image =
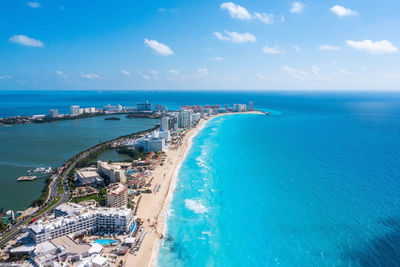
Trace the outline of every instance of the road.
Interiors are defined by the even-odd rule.
[[[63,167],[61,173],[56,176],[52,181],[49,186],[49,194],[47,199],[44,205],[34,214],[24,219],[19,221],[15,224],[8,230],[1,235],[0,239],[0,247],[2,247],[11,240],[21,231],[22,227],[29,223],[33,219],[37,217],[39,218],[53,211],[57,207],[63,204],[69,200],[71,194],[70,189],[68,186],[68,176],[70,172],[76,165],[80,161],[84,159],[93,152],[116,141],[119,141],[132,136],[138,134],[148,133],[157,128],[157,125],[155,128],[149,129],[145,131],[131,134],[126,136],[122,136],[108,141],[97,146],[91,148],[81,153],[77,159],[75,155],[73,162],[67,162],[67,165]],[[58,192],[59,179],[62,179],[62,184],[64,191],[61,195]],[[55,203],[53,203],[57,198],[57,196],[61,198]]]
[[[49,186],[49,195],[46,202],[37,212],[23,220],[19,221],[15,224],[8,230],[4,233],[0,239],[0,247],[1,247],[11,240],[18,234],[20,233],[22,227],[30,222],[33,218],[37,217],[39,218],[51,212],[55,208],[64,203],[68,201],[70,197],[70,190],[68,186],[68,175],[78,162],[87,157],[90,153],[95,151],[102,146],[92,148],[85,152],[72,162],[67,165],[63,169],[60,174],[53,178]],[[61,178],[64,191],[63,195],[58,193],[58,185]],[[54,204],[53,201],[58,197],[60,197],[60,200]]]

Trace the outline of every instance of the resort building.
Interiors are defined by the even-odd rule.
[[[166,147],[165,143],[165,139],[145,136],[136,140],[135,139],[134,147],[135,149],[140,150],[147,152],[152,152],[165,151]],[[159,132],[155,135],[159,137]]]
[[[119,182],[126,183],[126,178],[124,170],[122,170],[120,165],[106,162],[98,161],[97,164],[97,171],[100,175],[108,177],[111,183]]]
[[[233,111],[238,112],[242,112],[246,111],[246,105],[244,104],[234,104]]]
[[[79,115],[80,106],[78,105],[72,105],[74,106],[70,106],[70,114],[73,116],[75,116]]]
[[[70,235],[75,236],[83,234],[92,234],[97,232],[120,233],[120,234],[129,232],[130,228],[135,224],[133,213],[130,209],[124,208],[85,208],[81,207],[71,213],[75,214],[71,216],[56,217],[56,219],[48,221],[38,221],[28,227],[27,230],[29,236],[36,244],[54,239],[63,236]],[[58,215],[59,214],[65,211],[57,211]],[[55,210],[62,208],[64,204],[59,207]]]
[[[196,122],[200,121],[201,117],[201,113],[193,113],[192,116],[192,123],[198,123]]]
[[[58,110],[56,109],[50,109],[50,117],[53,118],[57,118],[58,116]]]
[[[254,105],[252,101],[249,101],[249,106],[248,110],[253,111],[254,109]]]
[[[192,126],[192,111],[190,110],[181,110],[179,111],[178,120],[178,127],[181,128],[186,128]]]
[[[107,207],[126,207],[127,203],[127,195],[128,197],[127,187],[121,183],[114,183],[110,184],[107,190],[107,198],[106,203]]]
[[[76,179],[78,180],[81,185],[100,184],[104,182],[104,179],[100,177],[100,176],[97,171],[97,168],[89,167],[90,168],[85,168],[77,170],[75,174]]]
[[[144,103],[137,103],[136,106],[137,111],[152,111],[152,104],[147,101]]]
[[[161,118],[161,130],[168,131],[176,131],[178,128],[178,118],[175,116],[165,116]]]
[[[109,112],[121,112],[123,108],[121,107],[123,106],[119,105],[120,104],[114,106],[109,104],[105,106],[103,108],[104,111]]]

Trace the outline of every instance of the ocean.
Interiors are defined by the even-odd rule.
[[[400,163],[400,93],[382,92],[228,92],[104,91],[99,92],[51,91],[0,91],[0,117],[21,114],[45,114],[51,107],[67,113],[71,104],[100,107],[110,103],[130,106],[145,100],[166,105],[172,110],[186,104],[229,104],[254,102],[255,108],[271,112],[271,115],[230,115],[210,120],[193,140],[193,145],[179,172],[176,190],[170,207],[166,235],[160,250],[158,265],[162,266],[400,266]],[[10,149],[20,151],[23,147],[4,149],[6,133],[26,143],[41,144],[34,150],[25,151],[34,154],[45,148],[58,157],[53,164],[58,164],[88,144],[68,148],[68,154],[64,152],[69,143],[52,147],[45,137],[58,136],[58,132],[46,131],[47,135],[39,139],[31,135],[31,129],[51,127],[47,124],[22,125],[27,129],[17,138],[18,126],[0,128],[0,158],[10,164],[18,165],[18,158],[8,156]],[[69,121],[64,123],[79,124],[59,140],[84,140],[85,136],[93,137],[91,142],[136,129],[123,122],[110,128],[100,116],[87,131],[75,134],[78,129],[87,125],[86,120]],[[12,194],[13,190],[3,190],[5,177],[1,177],[1,200],[8,191],[17,200],[23,193]],[[140,122],[135,127],[145,127]]]
[[[176,190],[170,207],[166,235],[162,241],[157,266],[400,266],[400,163],[400,100],[398,94],[359,94],[355,93],[335,94],[264,94],[254,99],[256,108],[275,110],[271,115],[230,115],[213,119],[207,123],[202,131],[194,138],[192,147],[179,172]]]

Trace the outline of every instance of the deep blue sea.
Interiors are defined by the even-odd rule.
[[[252,99],[256,108],[272,111],[272,115],[232,115],[210,120],[193,140],[193,145],[179,173],[175,195],[171,204],[166,238],[162,242],[158,265],[162,266],[400,266],[400,93],[376,92],[325,92],[177,92],[149,91],[130,92],[118,91],[87,92],[35,91],[0,91],[0,117],[21,114],[34,114],[47,113],[49,108],[57,108],[62,112],[68,112],[69,104],[100,107],[107,104],[119,104],[132,106],[137,102],[148,100],[153,103],[164,104],[173,109],[185,104],[222,104],[245,103]]]

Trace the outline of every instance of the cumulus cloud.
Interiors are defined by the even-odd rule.
[[[336,51],[342,49],[338,46],[324,45],[320,45],[319,48],[319,50],[330,51]]]
[[[245,20],[258,20],[264,23],[269,24],[273,24],[275,15],[271,13],[255,12],[252,14],[244,7],[239,5],[232,2],[225,2],[220,5],[221,10],[226,10],[232,18],[236,19]],[[283,16],[282,18],[282,22],[284,20]]]
[[[9,38],[10,42],[20,44],[26,46],[38,47],[42,47],[45,45],[39,40],[37,40],[29,37],[25,35],[15,35]]]
[[[291,76],[300,79],[305,79],[308,73],[302,70],[298,70],[294,68],[287,66],[282,66],[281,70],[287,73]]]
[[[28,2],[27,5],[32,8],[40,8],[41,6],[39,2]]]
[[[359,15],[358,14],[358,12],[352,10],[344,7],[342,6],[336,5],[330,8],[331,12],[332,12],[336,15],[340,17],[351,16]]]
[[[144,39],[144,43],[149,47],[156,53],[160,55],[165,56],[173,55],[174,53],[169,46],[166,45],[155,40],[152,40]]]
[[[256,19],[264,23],[268,24],[272,24],[274,21],[274,14],[270,13],[269,14],[265,13],[261,13],[255,12],[253,16],[253,19]]]
[[[250,13],[249,13],[247,9],[239,5],[237,5],[231,2],[225,2],[221,4],[220,8],[224,10],[227,10],[230,16],[233,18],[244,20],[250,20],[252,17]]]
[[[99,74],[93,73],[81,73],[81,77],[83,78],[92,80],[93,79],[99,79],[101,76]]]
[[[283,54],[284,52],[278,49],[279,48],[265,46],[262,48],[262,52],[266,54]]]
[[[128,76],[132,74],[128,71],[123,69],[121,69],[121,73]]]
[[[229,41],[235,43],[255,42],[256,41],[256,37],[253,35],[249,33],[244,33],[232,32],[225,30],[224,29],[225,35],[222,34],[218,32],[214,32],[214,34],[219,40],[224,41]]]
[[[358,50],[366,51],[366,52],[377,55],[379,54],[394,53],[398,51],[398,48],[395,46],[389,41],[385,40],[377,41],[375,42],[370,40],[356,41],[347,40],[346,43],[349,46]]]
[[[306,5],[301,2],[294,2],[292,5],[291,9],[290,10],[291,13],[301,13],[303,10],[305,6]]]

